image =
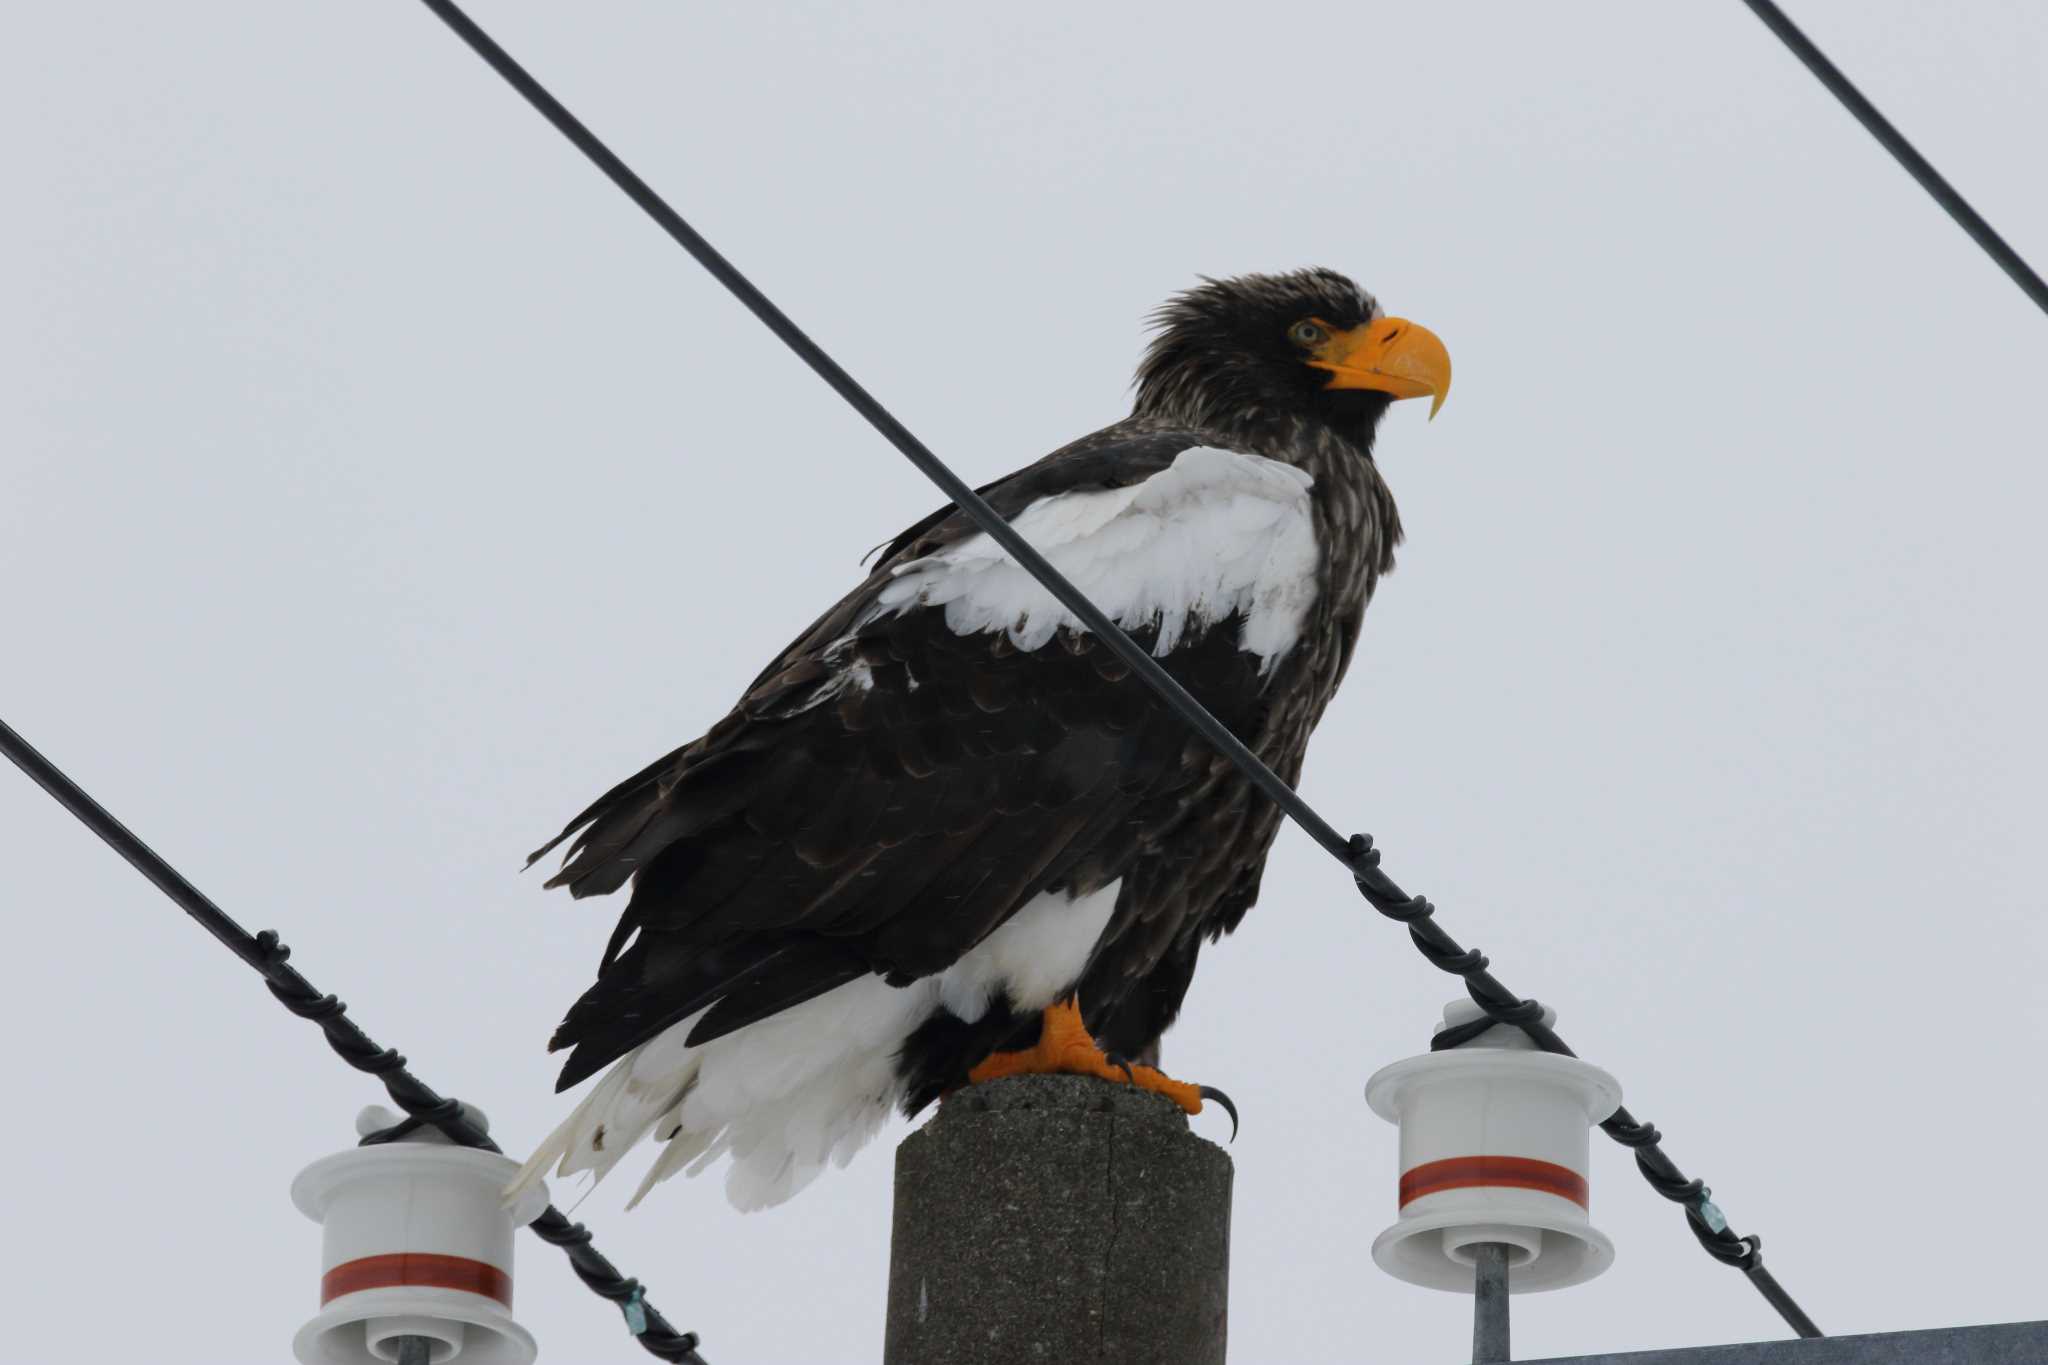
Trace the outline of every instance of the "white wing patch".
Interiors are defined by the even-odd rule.
[[[1122,628],[1159,627],[1155,653],[1163,657],[1185,638],[1237,612],[1244,615],[1239,644],[1268,670],[1295,644],[1316,594],[1317,547],[1310,500],[1311,474],[1281,461],[1198,446],[1182,452],[1168,468],[1129,488],[1055,494],[1029,505],[1011,524]],[[1062,628],[1083,629],[1077,619],[983,533],[895,569],[896,580],[881,592],[875,615],[899,613],[921,606],[944,609],[947,626],[956,634],[1005,631],[1020,650],[1037,650]]]

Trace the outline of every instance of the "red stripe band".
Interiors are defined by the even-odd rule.
[[[1404,1172],[1399,1179],[1399,1201],[1401,1208],[1424,1196],[1454,1189],[1482,1187],[1508,1187],[1534,1190],[1568,1199],[1583,1208],[1589,1208],[1589,1187],[1584,1177],[1562,1165],[1521,1157],[1483,1155],[1451,1158],[1424,1164]]]
[[[430,1287],[463,1291],[491,1298],[508,1308],[512,1307],[511,1278],[505,1271],[481,1261],[448,1255],[425,1253],[396,1253],[363,1257],[337,1266],[323,1274],[321,1289],[323,1306],[341,1296],[371,1289],[405,1286]]]

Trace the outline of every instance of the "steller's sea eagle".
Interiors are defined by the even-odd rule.
[[[894,1106],[912,1114],[956,1086],[1001,1075],[1059,1070],[1130,1080],[1198,1111],[1207,1091],[1120,1060],[1147,1050],[1178,1014],[1202,945],[1234,929],[1254,901],[1280,813],[962,513],[947,506],[896,536],[867,577],[800,634],[708,732],[611,789],[534,856],[576,837],[550,885],[587,897],[633,887],[593,984],[567,1012],[550,1046],[571,1049],[558,1089],[610,1070],[534,1154],[520,1178],[607,1171],[649,1133],[664,1145],[633,1201],[674,1172],[729,1156],[728,1197],[742,1209],[778,1203],[869,1140]],[[1394,399],[1446,395],[1451,369],[1442,342],[1333,271],[1316,269],[1205,282],[1166,303],[1138,373],[1131,415],[979,490],[1001,514],[1287,781],[1298,779],[1308,739],[1353,656],[1364,609],[1401,536],[1395,503],[1373,460],[1374,429]]]

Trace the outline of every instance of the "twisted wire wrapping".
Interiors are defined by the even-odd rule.
[[[1519,997],[1491,974],[1487,957],[1480,950],[1463,948],[1435,921],[1435,907],[1424,895],[1408,895],[1381,867],[1381,855],[1369,836],[1360,834],[1348,840],[1345,861],[1362,896],[1382,915],[1406,927],[1413,945],[1434,967],[1462,978],[1468,994],[1487,1017],[1440,1031],[1432,1040],[1432,1051],[1459,1047],[1498,1023],[1521,1029],[1541,1050],[1563,1056],[1578,1056],[1544,1021],[1540,1002]],[[1762,1264],[1761,1237],[1736,1235],[1712,1204],[1704,1182],[1687,1177],[1661,1148],[1661,1134],[1655,1125],[1637,1121],[1624,1105],[1598,1124],[1611,1139],[1632,1149],[1639,1173],[1659,1195],[1684,1207],[1688,1226],[1704,1250],[1718,1261],[1742,1270],[1803,1338],[1821,1336],[1819,1328],[1783,1291]]]
[[[407,1114],[409,1121],[372,1137],[387,1141],[420,1124],[430,1124],[459,1145],[499,1153],[499,1145],[466,1117],[461,1101],[440,1095],[411,1073],[402,1053],[378,1046],[347,1014],[347,1006],[334,995],[321,993],[288,963],[291,951],[274,930],[263,930],[251,939],[251,951],[237,953],[262,974],[272,995],[292,1013],[319,1026],[333,1051],[352,1067],[379,1078],[394,1103]],[[697,1334],[677,1331],[646,1298],[638,1279],[623,1276],[595,1247],[589,1230],[550,1205],[527,1227],[541,1239],[563,1250],[576,1274],[591,1291],[622,1307],[637,1301],[646,1326],[634,1334],[644,1349],[658,1358],[681,1365],[707,1365],[697,1351]]]
[[[469,1119],[458,1099],[444,1098],[411,1073],[397,1050],[381,1048],[347,1015],[347,1007],[338,997],[318,991],[289,961],[292,952],[272,929],[252,935],[10,726],[0,720],[0,752],[228,950],[261,975],[273,996],[295,1015],[318,1024],[334,1052],[353,1067],[379,1078],[393,1101],[408,1115],[407,1124],[431,1123],[456,1144],[496,1153],[502,1149]],[[638,1282],[623,1277],[590,1243],[590,1235],[551,1206],[529,1226],[544,1239],[562,1247],[580,1278],[595,1292],[619,1304],[636,1298],[647,1328],[635,1334],[650,1353],[679,1365],[704,1365],[693,1333],[679,1333],[642,1297]],[[402,1124],[373,1137],[389,1140],[408,1127]]]

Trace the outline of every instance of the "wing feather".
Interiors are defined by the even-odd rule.
[[[552,1046],[574,1048],[561,1077],[566,1087],[689,1015],[708,1008],[689,1041],[704,1042],[870,972],[902,984],[945,969],[1043,889],[1110,882],[1158,833],[1132,824],[1135,813],[1210,782],[1205,752],[1109,652],[1082,634],[957,512],[928,517],[895,540],[874,572],[768,667],[718,727],[611,789],[534,856],[574,839],[553,884],[580,896],[634,886],[597,981],[566,1015]],[[1305,494],[1298,475],[1243,466],[1248,457],[1192,449],[1188,434],[1110,431],[985,489],[992,503],[1176,668],[1199,667],[1198,654],[1222,654],[1230,688],[1210,700],[1241,721],[1258,708],[1258,669],[1244,662],[1253,637],[1276,648],[1285,629],[1252,625],[1258,611],[1294,611],[1301,587],[1267,580],[1299,571],[1297,538]],[[1213,651],[1190,645],[1227,628],[1232,638]]]

